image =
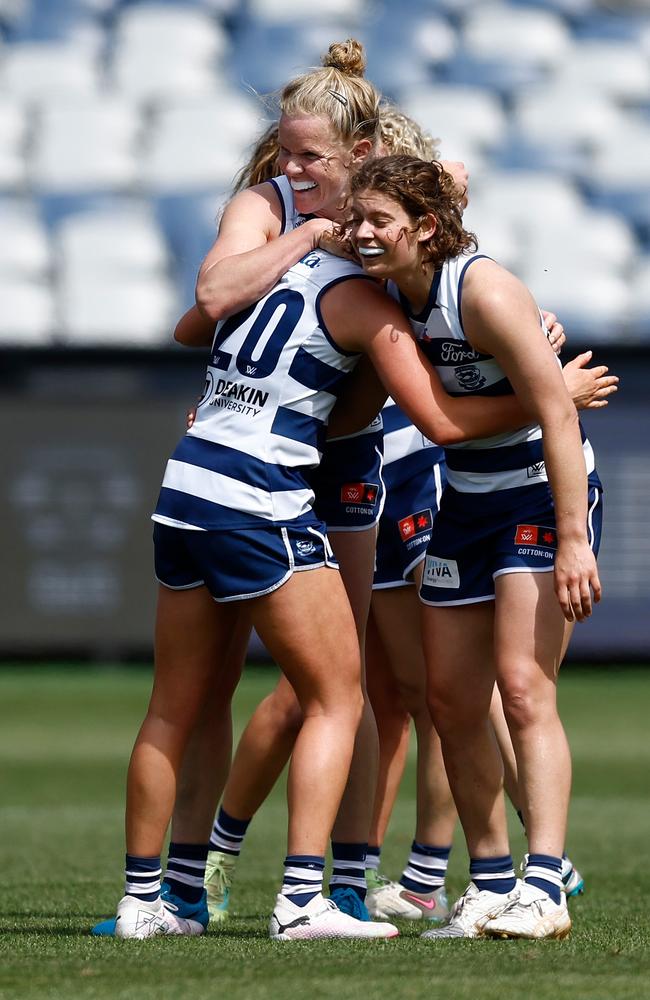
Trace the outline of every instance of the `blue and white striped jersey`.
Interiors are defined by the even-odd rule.
[[[384,469],[394,483],[408,480],[418,473],[444,461],[444,449],[429,440],[418,430],[390,396],[382,409],[384,428]]]
[[[313,494],[304,477],[303,469],[319,464],[328,416],[346,376],[355,366],[360,355],[344,351],[335,344],[324,325],[319,307],[322,295],[340,281],[364,278],[361,268],[352,262],[315,250],[291,268],[265,297],[217,325],[203,393],[193,426],[182,439],[168,463],[153,519],[180,528],[203,529],[249,528],[273,523],[313,523],[317,520],[312,511]]]
[[[282,174],[268,182],[273,185],[279,200],[282,212],[281,235],[291,231],[298,227],[314,216],[304,216],[296,210],[291,186],[287,177]],[[343,440],[347,438],[351,439],[380,431],[383,426],[382,415],[380,412],[369,425],[348,435],[343,435],[333,438],[329,438],[325,445],[325,449],[330,442]]]
[[[434,276],[428,301],[421,313],[415,315],[394,284],[389,281],[389,292],[402,303],[420,346],[437,371],[447,392],[455,396],[482,395],[500,396],[513,393],[511,385],[494,357],[477,352],[465,338],[461,315],[463,281],[468,268],[478,259],[485,259],[485,254],[476,253],[448,259]],[[541,427],[535,423],[520,429],[487,438],[470,440],[445,449],[448,484],[460,492],[479,493],[519,487],[548,481],[543,456]],[[594,454],[583,433],[583,448],[588,475],[594,471]],[[540,336],[545,334],[540,314]]]

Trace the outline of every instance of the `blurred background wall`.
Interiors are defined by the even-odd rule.
[[[316,6],[285,0],[0,0],[0,411],[3,417],[1,486],[0,657],[73,655],[98,659],[149,654],[154,597],[149,522],[165,459],[183,429],[185,409],[201,391],[204,357],[171,344],[174,322],[192,302],[196,271],[215,234],[216,216],[255,137],[274,115],[273,100],[259,99],[318,61],[331,42],[353,35],[366,44],[369,78],[440,140],[442,156],[466,161],[472,177],[467,225],[478,233],[482,249],[524,278],[542,306],[558,312],[569,334],[569,355],[586,345],[622,376],[621,392],[607,412],[587,419],[606,489],[606,517],[601,569],[607,597],[591,623],[576,630],[572,657],[641,658],[650,654],[650,530],[648,526],[650,455],[646,378],[650,369],[650,5],[648,0],[399,0],[321,0]]]

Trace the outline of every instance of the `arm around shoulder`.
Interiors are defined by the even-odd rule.
[[[426,437],[443,446],[451,445],[477,437],[488,436],[523,425],[529,421],[515,397],[460,399],[451,397],[444,389],[437,373],[418,347],[407,319],[400,306],[372,281],[353,280],[341,283],[325,294],[322,305],[323,316],[334,339],[346,350],[357,350],[367,353],[387,391]]]

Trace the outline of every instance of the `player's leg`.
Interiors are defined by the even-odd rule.
[[[401,702],[399,692],[393,677],[387,655],[381,640],[371,607],[366,636],[365,658],[368,692],[377,724],[379,743],[379,757],[377,782],[366,862],[366,876],[370,898],[374,890],[390,882],[379,873],[381,851],[404,771],[410,740],[411,717]]]
[[[367,924],[339,912],[336,907],[324,900],[321,893],[325,850],[345,785],[363,705],[358,641],[352,613],[340,575],[329,569],[319,569],[294,574],[281,588],[253,602],[253,621],[260,637],[289,680],[296,693],[304,720],[293,749],[288,779],[289,827],[285,878],[271,922],[271,936],[281,940],[299,937],[342,936],[392,936],[396,931],[388,925]]]
[[[222,663],[220,653],[231,638],[237,613],[236,605],[216,605],[205,586],[173,591],[161,585],[159,589],[155,636],[155,665],[153,689],[148,709],[132,752],[127,781],[126,836],[126,893],[118,908],[117,936],[149,936],[153,933],[199,933],[204,929],[203,911],[199,920],[179,918],[164,908],[160,899],[160,855],[176,798],[177,785],[186,747]]]
[[[421,638],[421,606],[415,586],[376,589],[373,593],[373,611],[400,698],[414,720],[417,738],[417,818],[415,835],[408,862],[398,883],[392,883],[373,895],[372,905],[377,914],[412,918],[444,919],[448,914],[444,884],[456,817],[456,811],[446,775],[440,742],[432,721],[426,699],[426,668]],[[419,565],[415,570],[418,583],[421,571]]]
[[[214,819],[209,845],[206,872],[206,885],[210,918],[220,922],[227,917],[232,884],[247,830],[254,815],[270,793],[288,761],[296,738],[302,724],[302,713],[294,691],[286,677],[281,676],[275,688],[257,707],[240,738],[224,790],[221,805]]]
[[[504,766],[504,785],[508,796],[525,830],[525,822],[522,810],[518,784],[517,764],[513,744],[505,717],[500,693],[498,688],[495,684],[490,712],[490,716]],[[584,893],[584,879],[567,854],[564,852],[562,859],[562,876],[563,890],[568,897]]]
[[[480,935],[487,919],[510,902],[516,883],[508,841],[505,808],[502,790],[502,765],[489,719],[489,709],[495,677],[492,658],[494,606],[491,600],[461,605],[425,607],[423,617],[424,647],[428,670],[428,699],[434,723],[441,739],[446,769],[466,839],[470,862],[470,885],[452,909],[449,924],[425,933],[426,938],[473,937]]]
[[[333,868],[330,883],[330,893],[337,905],[353,916],[369,919],[364,903],[366,892],[365,862],[374,801],[379,755],[377,729],[374,715],[366,689],[365,652],[366,630],[371,598],[375,554],[376,530],[375,525],[362,531],[330,531],[329,536],[334,553],[339,563],[342,578],[353,615],[361,654],[361,681],[364,700],[361,722],[357,731],[349,773],[332,833]]]
[[[562,864],[571,782],[571,760],[567,739],[557,710],[556,687],[559,670],[573,627],[565,620],[555,596],[552,572],[517,572],[498,575],[496,581],[495,647],[497,679],[517,764],[518,788],[529,848],[520,902],[487,925],[489,933],[506,935],[563,937],[571,928],[562,887]]]
[[[251,632],[250,611],[246,603],[241,601],[229,646],[221,653],[225,668],[213,684],[186,750],[178,783],[165,876],[166,892],[174,902],[196,903],[202,897],[205,879],[208,911],[212,917],[221,917],[227,913],[227,878],[228,858],[221,859],[210,854],[208,841],[212,827],[215,810],[229,773],[232,748],[231,702],[244,664]]]

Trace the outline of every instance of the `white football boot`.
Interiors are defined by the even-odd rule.
[[[560,904],[556,904],[543,890],[532,884],[524,882],[520,886],[519,895],[504,909],[499,914],[488,920],[483,929],[485,936],[504,938],[553,939],[561,939],[567,936],[571,928],[571,922],[564,893],[561,894]]]
[[[281,941],[325,939],[329,938],[382,939],[396,937],[399,933],[398,929],[389,923],[358,920],[341,912],[333,901],[325,898],[319,893],[304,907],[298,906],[282,894],[278,894],[274,911],[270,920],[269,933],[271,939]]]
[[[428,893],[420,893],[409,890],[397,882],[385,880],[383,884],[367,890],[366,905],[371,916],[377,918],[400,918],[412,920],[424,919],[441,922],[449,916],[449,907],[444,885]]]
[[[485,925],[491,918],[495,917],[518,897],[520,883],[509,893],[504,894],[492,892],[488,890],[479,890],[472,881],[463,894],[452,907],[446,923],[423,933],[421,937],[430,940],[453,938],[477,938],[483,936]]]
[[[202,934],[205,929],[204,924],[196,920],[182,917],[175,911],[176,907],[170,908],[161,897],[151,902],[138,899],[130,895],[125,895],[118,904],[114,936],[121,938],[142,939],[159,935],[181,935],[192,936]]]

